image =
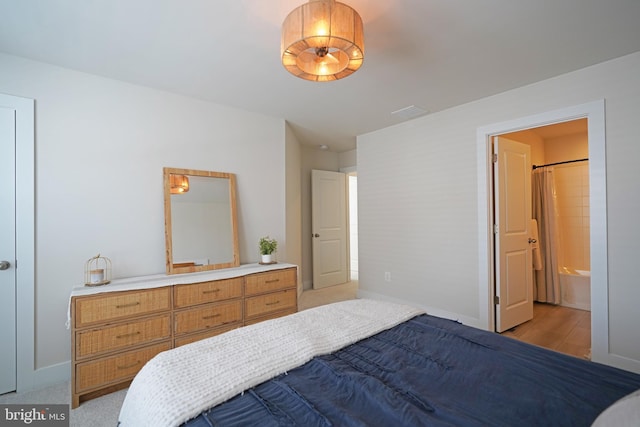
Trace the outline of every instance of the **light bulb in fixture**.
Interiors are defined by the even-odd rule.
[[[184,175],[170,174],[169,178],[170,188],[170,194],[181,194],[185,193],[189,191],[189,180],[188,176]]]

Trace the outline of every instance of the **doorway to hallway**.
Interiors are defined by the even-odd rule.
[[[351,172],[347,174],[348,178],[348,194],[349,240],[350,268],[350,281],[358,281],[358,226],[357,181],[357,172]]]

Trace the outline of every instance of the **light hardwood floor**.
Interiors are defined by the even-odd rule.
[[[587,311],[541,303],[534,303],[534,315],[533,319],[502,334],[522,341],[581,358],[590,359],[591,351],[591,313]]]

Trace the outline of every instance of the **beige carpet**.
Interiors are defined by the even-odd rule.
[[[126,393],[126,389],[82,403],[78,408],[70,411],[70,427],[116,427],[119,413]],[[41,389],[23,393],[11,393],[0,395],[0,404],[67,404],[71,401],[69,381]],[[358,287],[358,281],[353,281],[348,283],[316,290],[304,291],[299,299],[299,311],[325,304],[356,298]]]
[[[121,406],[127,390],[122,390],[84,403],[74,410],[70,410],[70,427],[116,427],[117,421]],[[23,393],[11,393],[0,395],[0,403],[5,404],[69,404],[71,400],[70,386],[69,382],[65,382],[41,389]]]
[[[314,307],[326,304],[345,300],[354,299],[357,297],[358,285],[358,281],[352,281],[347,283],[314,290],[308,290],[303,292],[299,299],[298,304],[299,311]]]

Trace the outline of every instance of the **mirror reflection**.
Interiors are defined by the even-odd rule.
[[[167,274],[192,272],[239,266],[235,197],[235,175],[227,173],[171,168],[164,168],[165,204],[165,225],[167,261]]]

